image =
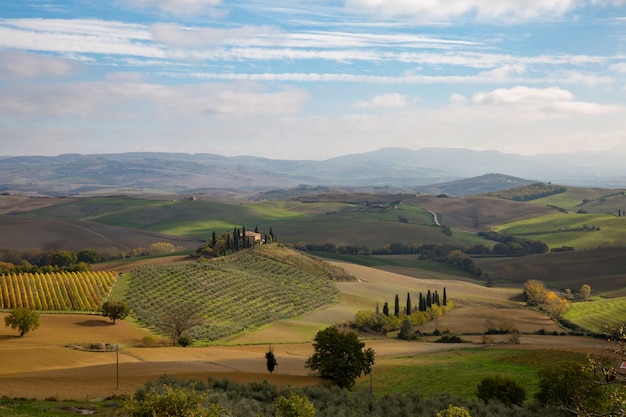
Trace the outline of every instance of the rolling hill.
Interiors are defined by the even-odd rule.
[[[168,194],[202,192],[216,192],[220,194],[249,195],[278,188],[292,188],[302,184],[342,187],[359,187],[371,192],[376,190],[413,191],[418,187],[496,173],[539,181],[549,181],[571,185],[583,185],[625,187],[626,183],[619,158],[611,153],[543,155],[525,156],[487,151],[472,151],[464,149],[427,148],[417,150],[386,148],[377,151],[343,156],[322,161],[302,160],[278,160],[248,156],[228,157],[211,154],[143,153],[100,154],[90,155],[68,154],[51,157],[39,156],[0,157],[0,192],[37,196],[79,196],[111,194]],[[503,188],[511,188],[512,184],[502,183]]]

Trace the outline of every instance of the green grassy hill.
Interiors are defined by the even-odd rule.
[[[589,249],[604,246],[611,246],[626,245],[626,217],[620,217],[610,214],[588,214],[560,213],[551,215],[532,218],[498,226],[493,228],[497,232],[545,242],[550,247],[571,246],[578,250]]]

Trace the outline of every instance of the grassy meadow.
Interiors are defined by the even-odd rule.
[[[380,395],[386,395],[395,392],[406,392],[417,391],[427,396],[443,392],[451,392],[469,398],[474,396],[477,384],[486,376],[505,375],[520,384],[526,391],[530,399],[538,390],[537,371],[543,367],[558,361],[571,360],[585,363],[586,355],[582,353],[543,349],[533,350],[518,350],[491,348],[473,348],[439,352],[421,356],[413,356],[383,359],[376,364],[372,377],[373,391]],[[369,377],[362,377],[355,388],[364,390],[369,388]]]
[[[578,250],[590,249],[605,246],[626,246],[626,217],[609,214],[589,214],[561,213],[547,216],[543,216],[501,225],[494,228],[497,232],[545,242],[550,247],[570,246]]]

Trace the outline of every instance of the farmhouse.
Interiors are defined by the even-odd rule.
[[[251,239],[256,245],[256,243],[260,243],[262,241],[260,232],[258,233],[250,231],[245,231],[245,238]],[[244,237],[244,235],[242,232],[241,237]]]

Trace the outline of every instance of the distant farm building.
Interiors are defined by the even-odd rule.
[[[261,243],[262,241],[261,234],[250,231],[245,231],[245,238],[247,238],[251,240],[255,243]],[[242,232],[242,237],[244,237],[243,233]]]

